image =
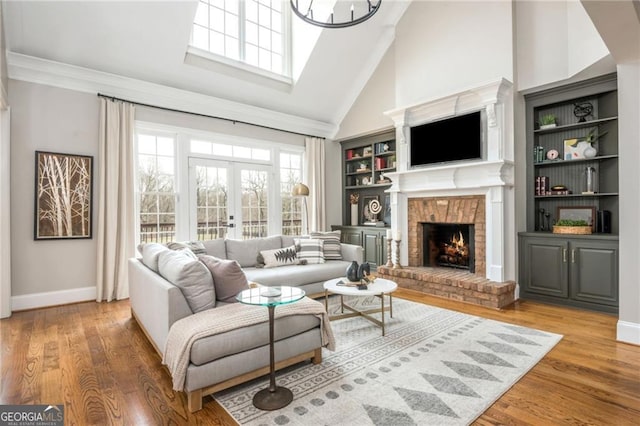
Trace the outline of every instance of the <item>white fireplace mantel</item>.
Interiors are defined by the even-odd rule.
[[[484,194],[486,206],[486,278],[500,282],[515,279],[515,210],[513,190],[514,174],[513,96],[511,83],[502,77],[497,80],[439,98],[386,112],[394,121],[396,128],[397,171],[385,175],[392,180],[392,186],[388,191],[391,195],[391,226],[406,235],[408,228],[408,199],[416,197],[434,197]],[[482,117],[484,152],[482,160],[464,161],[439,165],[434,165],[413,169],[409,168],[410,127],[479,110],[483,112]],[[401,244],[400,261],[407,263],[407,243]]]

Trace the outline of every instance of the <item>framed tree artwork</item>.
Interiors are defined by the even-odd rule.
[[[34,240],[67,239],[92,238],[92,197],[93,157],[88,156],[36,151],[35,156],[36,181],[35,186],[35,213]]]

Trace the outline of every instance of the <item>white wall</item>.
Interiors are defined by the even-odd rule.
[[[12,291],[14,310],[33,306],[19,296],[38,294],[46,300],[44,293],[66,290],[79,292],[68,296],[73,300],[81,294],[84,301],[95,297],[95,291],[86,299],[86,288],[95,287],[96,239],[34,241],[34,220],[35,150],[41,150],[94,156],[94,191],[96,187],[97,170],[99,102],[97,96],[9,79],[9,99],[11,107],[11,217]],[[98,196],[94,193],[94,234]]]
[[[619,155],[620,178],[619,180],[620,226],[621,231],[619,245],[620,261],[619,292],[620,304],[617,336],[618,340],[624,341],[640,345],[640,287],[639,283],[640,275],[640,247],[638,243],[640,239],[640,227],[638,227],[638,220],[640,209],[640,151],[640,123],[638,119],[640,115],[640,62],[618,65]]]
[[[396,70],[395,82],[396,88],[396,107],[400,108],[453,93],[501,78],[513,81],[512,34],[512,6],[510,2],[498,1],[467,2],[420,1],[412,3],[397,27],[395,46]]]
[[[384,112],[395,108],[396,85],[395,66],[395,47],[392,45],[387,52],[348,113],[343,120],[335,139],[339,140],[344,138],[376,132],[394,127],[393,121]]]
[[[566,1],[518,1],[514,2],[517,38],[516,52],[518,75],[518,90],[523,91],[563,81],[579,75],[579,80],[616,71],[613,67],[603,70],[597,64],[610,54],[607,48],[580,2],[570,0]],[[580,74],[592,66],[597,74]]]
[[[10,239],[10,127],[10,111],[6,109],[8,104],[7,89],[7,70],[5,56],[5,39],[2,14],[2,4],[0,1],[0,319],[11,315],[11,297]]]

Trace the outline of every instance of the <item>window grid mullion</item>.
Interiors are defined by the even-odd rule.
[[[239,41],[239,56],[241,61],[246,62],[245,50],[246,30],[246,0],[240,0],[239,8],[238,12],[239,26],[238,43]]]

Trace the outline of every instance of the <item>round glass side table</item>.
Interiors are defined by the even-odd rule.
[[[243,291],[236,296],[237,301],[244,304],[264,306],[268,307],[269,323],[270,365],[270,383],[268,388],[261,390],[254,395],[253,403],[256,408],[269,411],[280,409],[288,405],[293,399],[293,394],[287,387],[276,386],[275,379],[274,333],[274,316],[275,306],[294,303],[306,296],[304,291],[295,287],[281,286],[279,287],[260,287],[248,289]]]

